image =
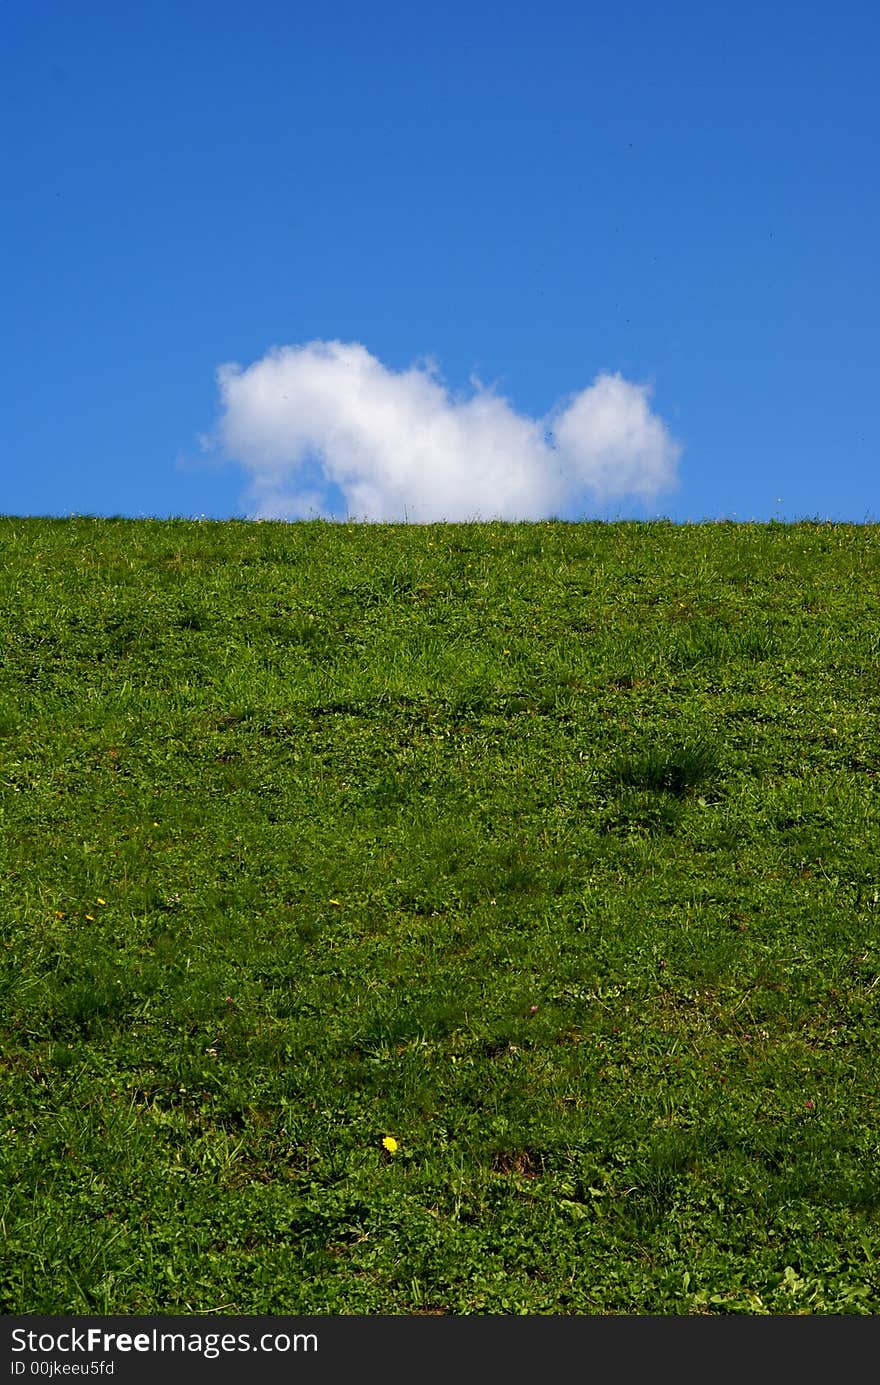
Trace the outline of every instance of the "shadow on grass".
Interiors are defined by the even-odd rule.
[[[714,778],[720,771],[720,763],[713,747],[705,739],[674,744],[668,748],[658,747],[650,748],[638,754],[621,758],[610,768],[609,779],[613,786],[669,794],[679,799]]]

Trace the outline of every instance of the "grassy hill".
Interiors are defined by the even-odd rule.
[[[880,525],[464,524],[413,526],[0,519],[2,876],[0,906],[0,1310],[10,1313],[880,1313],[878,1131],[880,1124]]]

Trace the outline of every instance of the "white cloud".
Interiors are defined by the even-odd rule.
[[[503,398],[475,381],[470,397],[454,397],[431,364],[392,372],[358,343],[317,342],[274,349],[246,369],[230,364],[218,369],[218,382],[223,406],[217,437],[227,455],[242,465],[251,478],[246,507],[255,518],[302,518],[319,515],[371,520],[423,522],[477,519],[539,519],[585,513],[589,505],[624,498],[648,500],[676,484],[676,468],[681,449],[649,406],[649,387],[628,382],[617,374],[602,374],[542,420],[520,414]]]

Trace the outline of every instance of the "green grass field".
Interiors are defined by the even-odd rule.
[[[391,525],[0,519],[2,833],[0,1307],[4,1313],[443,1314],[880,1313],[880,525],[631,523]]]

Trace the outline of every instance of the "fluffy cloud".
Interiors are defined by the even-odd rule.
[[[397,372],[388,369],[359,343],[317,342],[274,349],[246,369],[228,363],[217,371],[222,411],[217,437],[225,453],[243,466],[251,479],[246,504],[254,518],[303,518],[319,515],[364,520],[417,522],[570,517],[594,504],[624,498],[650,500],[675,484],[679,446],[649,406],[649,387],[630,383],[617,374],[600,374],[590,387],[568,399],[543,420],[519,414],[507,400],[476,382],[469,397],[454,397],[430,364]]]

